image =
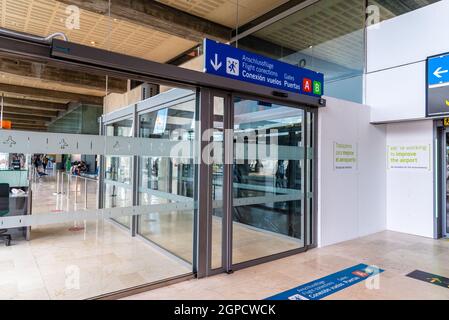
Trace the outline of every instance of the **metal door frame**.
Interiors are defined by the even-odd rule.
[[[435,200],[434,217],[434,238],[437,239],[449,236],[447,229],[447,207],[447,184],[446,178],[448,173],[447,164],[448,163],[447,146],[449,130],[445,127],[443,125],[441,120],[435,120],[434,125],[435,138],[434,141],[434,159],[435,166],[434,181],[434,196]]]
[[[102,115],[99,119],[100,135],[107,135],[106,130],[107,126],[112,125],[120,121],[127,120],[132,120],[132,137],[137,137],[138,131],[138,123],[137,118],[136,105],[132,105],[131,113],[126,113],[127,110],[120,109],[116,117],[105,120]],[[133,155],[131,158],[131,175],[132,203],[133,206],[138,205],[138,194],[136,188],[138,181],[138,156]],[[103,170],[99,170],[99,197],[101,202],[97,203],[99,208],[104,208],[105,192],[106,188],[105,181],[105,173],[106,157],[103,155],[100,156],[100,165]],[[137,227],[137,216],[133,215],[130,218],[130,223],[129,227],[123,225],[119,222],[113,219],[110,220],[113,224],[129,233],[132,237],[136,237]]]
[[[202,217],[206,222],[205,231],[207,235],[205,244],[206,256],[205,261],[206,265],[204,274],[198,274],[199,277],[214,275],[225,272],[230,273],[237,270],[307,251],[308,249],[316,247],[317,231],[316,189],[317,177],[316,167],[317,161],[316,156],[312,157],[313,165],[311,173],[313,201],[310,213],[311,222],[308,218],[308,198],[309,182],[306,175],[309,166],[307,157],[309,124],[307,113],[313,114],[311,118],[313,122],[311,140],[315,156],[317,147],[317,113],[315,109],[293,103],[283,103],[254,95],[235,93],[219,90],[202,88],[202,98],[208,102],[209,106],[207,112],[204,112],[201,124],[203,128],[202,134],[205,130],[213,128],[214,112],[214,97],[220,97],[224,99],[223,132],[223,149],[225,163],[223,167],[223,201],[222,232],[221,237],[222,241],[221,250],[222,263],[221,267],[212,269],[212,215],[213,211],[212,204],[212,167],[205,164],[202,185],[208,183],[207,198],[200,207],[207,208]],[[268,103],[279,104],[301,110],[303,114],[302,140],[304,149],[304,158],[301,170],[302,182],[302,192],[304,196],[301,207],[304,217],[302,222],[304,226],[303,232],[304,246],[300,248],[286,251],[235,264],[232,260],[233,244],[233,220],[232,216],[233,208],[233,143],[233,136],[225,135],[225,129],[234,129],[234,102],[236,97],[251,100],[261,100]],[[308,224],[310,228],[310,236],[308,232]]]
[[[447,181],[448,170],[447,166],[448,162],[447,146],[448,140],[449,128],[445,127],[440,119],[434,121],[434,164],[435,168],[434,173],[434,239],[449,238],[447,212],[447,202],[448,198]]]
[[[223,167],[223,207],[221,235],[221,266],[212,270],[212,224],[213,202],[212,196],[213,178],[213,171],[211,165],[207,165],[202,162],[201,166],[204,166],[204,180],[200,181],[200,184],[207,185],[207,195],[204,200],[205,204],[199,207],[207,208],[203,214],[203,221],[205,222],[204,231],[206,233],[205,242],[202,247],[206,253],[204,273],[197,276],[209,276],[229,271],[231,269],[228,258],[232,247],[232,232],[229,228],[229,214],[230,202],[232,205],[232,185],[229,180],[232,172],[232,164],[229,164],[229,158],[232,159],[232,142],[230,146],[226,137],[226,129],[232,128],[231,123],[231,116],[232,112],[231,103],[232,96],[230,92],[215,89],[201,88],[202,101],[207,103],[207,110],[202,109],[202,113],[201,125],[202,129],[200,133],[201,135],[207,130],[213,129],[214,115],[214,97],[222,97],[224,102],[223,127],[223,158],[224,162]],[[211,141],[204,141],[205,145]]]

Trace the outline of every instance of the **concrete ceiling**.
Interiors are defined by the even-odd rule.
[[[364,6],[362,1],[358,0],[336,0],[332,1],[323,1],[295,13],[255,33],[257,37],[276,44],[280,46],[284,46],[292,51],[303,53],[325,61],[329,61],[345,67],[362,66],[363,62],[364,34],[363,35],[364,21]],[[345,39],[341,42],[337,39]]]
[[[80,10],[80,19],[79,28],[67,28],[66,23],[69,16],[66,12],[67,5],[58,1],[48,0],[0,0],[1,7],[0,16],[1,22],[0,26],[7,28],[41,36],[46,36],[55,32],[63,32],[68,36],[69,41],[135,56],[159,62],[164,62],[194,46],[194,42],[176,37],[135,24],[117,19],[111,19],[107,16],[84,10]]]
[[[313,68],[318,63],[321,67],[321,71],[326,70],[326,75],[328,79],[338,76],[350,76],[354,73],[359,73],[363,70],[365,55],[364,51],[365,1],[357,0],[323,0],[274,23],[254,33],[255,37],[283,48],[283,57],[287,60],[291,59],[299,62],[298,57],[306,56],[313,61],[306,66]],[[439,0],[370,0],[368,3],[379,6],[382,21],[386,20],[433,3]]]
[[[197,45],[196,39],[209,36],[203,30],[210,31],[212,38],[225,34],[225,41],[237,24],[242,25],[282,4],[288,0],[186,0],[134,1],[135,8],[126,8],[127,1],[112,0],[113,7],[109,9],[107,0],[90,1],[50,0],[0,0],[0,27],[45,37],[53,32],[64,32],[68,37],[69,41],[164,63]],[[51,66],[23,61],[9,61],[0,56],[0,91],[8,102],[5,117],[12,120],[21,128],[41,130],[50,121],[65,112],[73,102],[86,101],[97,104],[106,93],[106,82],[91,75],[79,74],[75,77],[66,74],[66,70],[52,70]],[[80,9],[79,27],[74,26],[68,18],[72,12],[66,11],[69,4],[78,4]],[[204,24],[204,29],[198,30],[195,36],[190,36],[188,27],[195,29],[197,24]],[[170,21],[186,24],[186,30],[182,30],[182,25],[171,28]],[[154,20],[168,20],[154,23]],[[189,26],[189,18],[193,19]]]
[[[239,27],[243,25],[273,9],[289,1],[287,0],[157,0],[157,1],[181,10],[217,23],[221,24],[230,28],[235,28],[237,25],[237,19]],[[237,18],[237,8],[238,10],[238,19]]]

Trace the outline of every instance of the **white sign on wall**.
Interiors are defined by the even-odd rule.
[[[430,145],[420,144],[411,144],[407,145],[403,145],[387,146],[387,161],[388,169],[411,169],[426,170],[430,170],[431,156],[431,149]]]
[[[334,170],[344,170],[351,171],[357,169],[357,144],[351,143],[344,143],[334,142],[333,148]]]

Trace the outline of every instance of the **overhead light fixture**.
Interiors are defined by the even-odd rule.
[[[96,42],[94,41],[90,41],[91,45],[96,45]]]

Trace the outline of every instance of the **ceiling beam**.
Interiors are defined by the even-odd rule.
[[[34,120],[32,119],[49,122],[53,119],[50,117],[39,116],[33,115],[32,116],[17,114],[13,114],[5,112],[3,114],[3,119],[6,120],[11,120],[11,121],[15,119],[16,120]]]
[[[4,106],[17,107],[32,109],[46,110],[57,111],[66,111],[68,107],[67,104],[35,100],[24,99],[16,98],[4,97]]]
[[[99,105],[103,105],[103,97],[79,94],[75,93],[52,90],[43,89],[31,87],[20,86],[0,83],[0,92],[9,93],[19,96],[23,96],[23,98],[27,98],[32,100],[33,98],[47,101],[58,102],[62,100],[67,102],[72,101],[76,101],[81,102],[87,104]]]
[[[47,131],[47,127],[43,126],[26,126],[20,125],[18,126],[12,126],[12,129],[16,130],[33,131]]]
[[[59,112],[59,111],[40,110],[24,108],[4,106],[3,111],[4,112],[11,114],[22,114],[32,116],[45,116],[54,117],[58,116]]]
[[[19,125],[23,124],[27,125],[40,125],[44,126],[48,124],[49,123],[44,121],[28,120],[20,119],[16,120],[12,119],[14,120],[11,120],[13,125]]]
[[[19,127],[40,127],[45,128],[48,127],[44,124],[34,123],[35,124],[25,123],[13,122],[12,124],[12,128]]]
[[[33,62],[25,60],[18,60],[6,58],[0,58],[0,71],[5,73],[23,77],[40,79],[40,80],[56,82],[62,84],[84,89],[92,89],[100,91],[106,91],[106,77],[87,73],[71,69],[62,69],[54,66],[39,62]],[[112,77],[108,77],[108,91],[110,92],[123,93],[127,91],[127,80],[120,79]]]
[[[319,0],[312,1],[308,0],[290,0],[286,2],[259,16],[243,25],[239,26],[238,30],[234,29],[232,32],[232,37],[236,37],[239,33],[240,34],[244,33],[253,28],[258,29],[262,29],[265,23],[266,25],[268,21],[274,19],[278,21],[277,17],[280,15],[290,15],[298,11],[303,9],[308,6],[313,4]],[[269,23],[272,24],[273,22]]]
[[[216,40],[223,41],[229,41],[231,36],[232,29],[186,12],[172,7],[156,1],[140,0],[115,0],[111,1],[110,13],[111,17],[123,20],[168,34],[199,43],[206,37]],[[84,10],[94,12],[103,15],[109,15],[109,0],[57,0],[60,2],[70,5],[75,5]]]
[[[11,129],[22,128],[41,128],[46,129],[47,127],[43,125],[37,125],[21,124],[12,124]]]

